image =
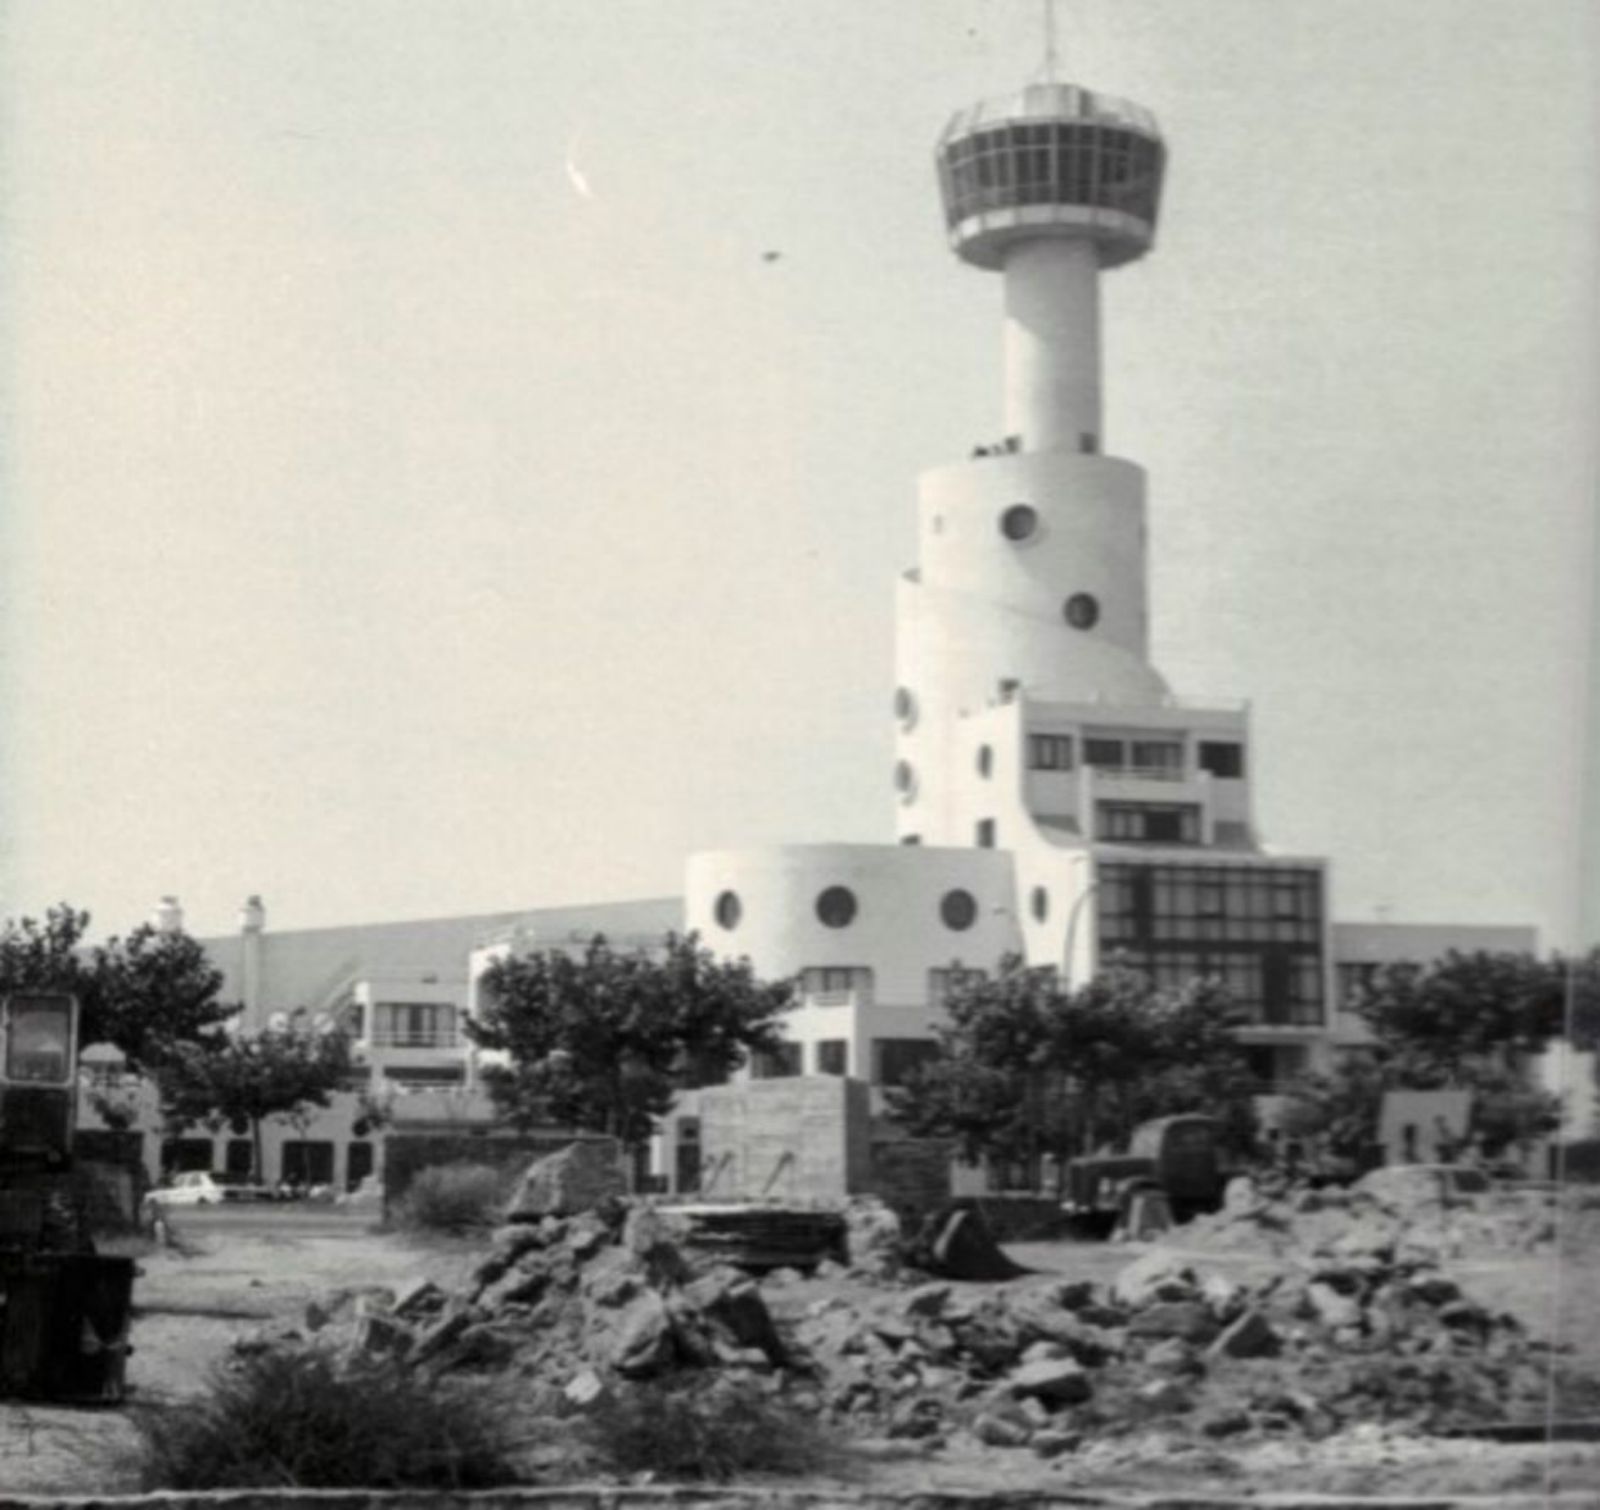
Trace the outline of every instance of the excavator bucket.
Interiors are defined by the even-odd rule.
[[[67,1402],[116,1404],[123,1398],[135,1263],[132,1258],[0,1249],[0,1396]]]

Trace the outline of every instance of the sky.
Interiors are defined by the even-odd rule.
[[[691,850],[806,840],[892,841],[893,578],[913,561],[915,476],[1000,433],[1000,285],[945,250],[930,152],[951,112],[1039,74],[1043,26],[1034,0],[251,0],[8,0],[0,18],[0,913],[15,917],[66,899],[120,933],[176,893],[196,933],[232,931],[241,899],[259,892],[275,929],[676,894]],[[1331,856],[1337,918],[1537,924],[1547,945],[1577,941],[1595,547],[1597,9],[1574,0],[1062,0],[1062,74],[1152,108],[1172,151],[1156,251],[1105,278],[1107,449],[1149,470],[1154,660],[1184,695],[1251,698],[1258,820],[1274,849]]]

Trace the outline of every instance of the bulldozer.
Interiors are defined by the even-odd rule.
[[[132,1258],[97,1254],[74,1174],[78,1070],[79,1002],[70,994],[34,990],[0,997],[0,1398],[114,1404],[123,1399],[135,1263]]]

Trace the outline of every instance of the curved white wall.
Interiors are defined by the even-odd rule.
[[[727,957],[748,957],[764,978],[790,977],[811,966],[857,966],[874,971],[874,1002],[886,1008],[923,1004],[927,995],[927,971],[956,961],[991,970],[1003,955],[1021,951],[1010,856],[997,851],[831,844],[783,846],[698,853],[687,861],[685,921],[706,946]],[[854,919],[845,927],[828,927],[818,916],[817,899],[825,889],[846,886],[858,902]],[[941,918],[941,901],[952,891],[967,891],[976,903],[975,919],[967,929],[951,929]],[[718,922],[717,901],[726,893],[738,898],[739,920],[731,929]]]
[[[1147,660],[1148,622],[1145,582],[1144,476],[1140,468],[1117,458],[1057,451],[990,457],[927,472],[920,482],[919,567],[899,582],[897,616],[897,682],[914,700],[914,718],[901,718],[895,753],[914,775],[915,799],[900,805],[899,832],[942,843],[970,844],[974,837],[958,819],[952,795],[970,779],[952,732],[958,720],[994,704],[1008,681],[1033,700],[1149,706],[1167,698],[1167,685]],[[1082,593],[1094,598],[1099,615],[1091,627],[1075,627],[1064,614],[1068,600]],[[1009,539],[1001,523],[1018,504],[1033,510],[1035,528],[1024,540]]]

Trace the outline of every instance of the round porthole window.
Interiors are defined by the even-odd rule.
[[[1042,923],[1047,919],[1049,911],[1049,895],[1047,889],[1041,886],[1035,886],[1031,894],[1031,910],[1035,920]]]
[[[828,887],[818,895],[815,906],[818,919],[826,926],[833,928],[844,928],[852,922],[857,912],[857,901],[855,895],[848,888],[841,886]]]
[[[909,803],[915,799],[917,788],[917,779],[915,770],[909,761],[901,760],[896,762],[894,769],[894,787],[903,802]]]
[[[908,688],[900,687],[895,690],[893,702],[894,715],[903,728],[909,729],[915,724],[917,715],[917,704],[915,696]]]
[[[989,745],[985,744],[980,746],[977,752],[976,763],[979,775],[986,779],[991,776],[993,767],[993,754],[992,749]]]
[[[1000,531],[1006,539],[1013,542],[1022,542],[1032,537],[1038,529],[1038,513],[1032,506],[1018,503],[1005,509],[1000,516]]]
[[[1093,595],[1086,593],[1077,593],[1067,599],[1064,606],[1064,616],[1069,625],[1080,630],[1090,629],[1097,623],[1100,613],[1100,608],[1097,600]]]
[[[720,927],[728,931],[736,929],[742,917],[742,907],[738,894],[728,889],[718,896],[714,905],[714,917]]]
[[[977,902],[970,892],[956,888],[946,893],[940,901],[940,917],[947,927],[955,931],[964,931],[973,925],[977,917]]]

